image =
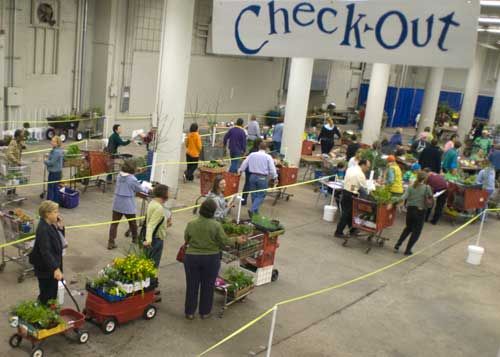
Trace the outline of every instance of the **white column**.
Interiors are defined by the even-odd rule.
[[[281,149],[281,153],[285,155],[287,160],[294,165],[299,165],[301,156],[302,141],[305,126],[310,93],[313,70],[314,63],[314,59],[308,58],[292,58],[290,73],[289,79],[287,97],[283,135]]]
[[[424,98],[421,113],[421,117],[418,128],[420,133],[422,131],[426,128],[424,127],[429,127],[433,129],[438,106],[441,89],[444,76],[444,68],[438,68],[434,67],[429,69],[426,84]]]
[[[0,32],[0,121],[4,122],[6,118],[4,108],[5,105],[4,98],[5,76],[5,67],[4,69],[5,63],[5,34]],[[5,122],[0,125],[0,130],[5,129]]]
[[[330,70],[328,90],[326,98],[326,103],[327,105],[333,102],[335,103],[338,110],[346,110],[348,106],[347,105],[347,96],[351,88],[351,71],[349,62],[332,61]]]
[[[379,139],[384,112],[384,109],[390,74],[390,65],[388,64],[375,63],[373,66],[369,85],[369,89],[364,124],[362,134],[362,143],[370,145]]]
[[[160,53],[156,111],[158,120],[158,147],[155,160],[160,166],[156,166],[154,172],[154,179],[169,186],[172,192],[177,193],[180,164],[161,165],[165,161],[175,162],[181,161],[181,151],[185,108],[188,84],[189,71],[191,56],[191,49],[195,0],[165,0],[163,11],[162,36]]]
[[[465,135],[470,131],[474,118],[475,111],[478,96],[482,73],[486,57],[487,49],[479,45],[478,44],[474,60],[472,67],[469,70],[465,86],[465,92],[460,117],[458,128],[458,134],[460,139],[464,139]]]
[[[497,82],[495,94],[492,107],[490,114],[490,122],[489,120],[490,125],[500,125],[500,75],[499,73],[497,80]]]

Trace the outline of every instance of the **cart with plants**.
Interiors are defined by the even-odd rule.
[[[230,306],[238,302],[243,302],[248,295],[252,293],[255,287],[253,276],[247,273],[243,270],[237,267],[228,266],[216,280],[215,288],[217,292],[223,295],[224,299],[221,311],[218,316],[222,318],[225,310]]]
[[[4,239],[2,243],[11,243],[34,235],[35,223],[33,218],[28,215],[21,209],[15,209],[11,211],[5,210],[0,212],[0,219],[4,233],[3,235]],[[3,272],[8,262],[13,262],[17,264],[21,267],[18,277],[18,281],[19,283],[23,282],[26,276],[33,272],[33,268],[29,262],[29,258],[28,256],[32,249],[34,244],[34,240],[29,240],[27,241],[14,244],[10,247],[4,248],[1,249],[1,253],[0,272]],[[17,250],[17,255],[8,255],[7,250]]]
[[[21,346],[23,339],[31,343],[31,351],[30,355],[33,357],[43,357],[45,354],[42,346],[45,340],[53,336],[62,334],[67,335],[71,332],[76,334],[79,343],[84,344],[88,342],[89,337],[89,333],[82,328],[85,323],[85,316],[81,313],[77,303],[64,283],[65,288],[75,304],[77,310],[66,308],[61,309],[60,305],[55,300],[49,301],[47,305],[42,304],[37,301],[29,301],[23,302],[16,306],[11,312],[10,323],[12,327],[17,329],[17,332],[9,338],[9,343],[12,348],[17,348]]]
[[[396,214],[395,213],[396,209],[392,203],[393,199],[389,189],[385,187],[380,187],[373,191],[367,198],[353,197],[353,213],[352,224],[353,228],[358,229],[366,233],[364,236],[370,244],[366,251],[367,255],[371,250],[374,243],[381,248],[389,238],[382,236],[384,229],[391,227],[394,223]],[[342,246],[346,246],[350,238],[345,238]]]
[[[293,194],[287,193],[287,186],[297,183],[299,168],[291,165],[288,162],[284,161],[277,165],[278,183],[275,190],[271,191],[269,195],[274,198],[273,204],[271,205],[275,206],[280,199],[284,200],[289,201]]]
[[[475,185],[476,177],[474,175],[467,178],[454,181],[448,181],[448,191],[447,189],[448,197],[446,206],[443,213],[450,218],[453,222],[459,220],[466,220],[472,218],[477,210],[487,208],[489,196],[487,191],[483,190],[481,185]]]
[[[16,192],[16,188],[19,186],[24,185],[29,183],[31,174],[31,168],[27,165],[12,166],[7,161],[5,157],[2,157],[0,163],[0,199],[2,203],[1,206],[3,207],[9,204],[16,203],[21,203],[27,198],[19,196]]]
[[[87,319],[99,325],[105,334],[112,334],[118,325],[141,318],[151,321],[156,315],[157,309],[154,304],[157,300],[156,289],[158,285],[157,270],[154,266],[154,262],[143,255],[130,254],[123,258],[115,258],[113,262],[101,271],[96,279],[88,281],[86,287],[88,293],[84,313]]]
[[[46,138],[50,140],[57,135],[61,138],[62,142],[64,142],[69,138],[79,141],[83,140],[85,134],[81,131],[79,131],[79,127],[81,118],[77,115],[69,114],[71,115],[52,116],[48,117],[47,120],[49,127],[46,132]]]
[[[102,179],[101,175],[105,175],[113,173],[114,165],[114,160],[111,154],[103,151],[95,151],[90,150],[82,152],[85,161],[83,164],[78,170],[75,176],[76,179],[83,178],[80,181],[84,188],[83,192],[86,192],[88,187],[93,180],[97,187],[101,187],[103,194],[106,190],[107,184],[107,178]]]

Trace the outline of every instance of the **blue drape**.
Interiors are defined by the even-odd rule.
[[[360,87],[358,101],[358,107],[362,105],[365,105],[367,101],[368,95],[369,84],[367,83],[362,83]]]
[[[441,91],[439,101],[439,103],[444,103],[448,104],[449,107],[455,111],[460,111],[462,106],[463,94],[460,92],[453,92]]]
[[[490,117],[490,112],[493,102],[493,97],[485,96],[479,96],[477,102],[475,112],[475,117],[476,117],[484,119],[489,119]]]

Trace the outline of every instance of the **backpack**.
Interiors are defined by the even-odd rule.
[[[427,141],[421,139],[417,141],[417,145],[415,151],[416,153],[420,154],[428,145]]]
[[[139,234],[138,238],[140,242],[144,242],[146,239],[147,222],[147,218],[146,216],[140,228]],[[154,230],[153,233],[152,237],[154,238],[159,228],[163,223],[165,219],[165,217],[163,217]]]

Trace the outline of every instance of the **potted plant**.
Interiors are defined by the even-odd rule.
[[[231,299],[236,299],[249,292],[254,288],[254,284],[253,277],[240,269],[233,267],[228,267],[224,272],[221,277],[230,285],[227,289],[228,293],[228,297]]]

